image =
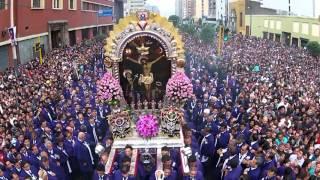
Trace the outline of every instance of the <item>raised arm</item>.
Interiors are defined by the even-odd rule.
[[[138,61],[130,57],[127,57],[127,61],[128,60],[134,63],[139,64],[140,64]]]
[[[159,61],[159,59],[160,61],[163,56],[164,58],[164,55],[162,55],[155,60],[149,63],[151,64],[151,65]]]

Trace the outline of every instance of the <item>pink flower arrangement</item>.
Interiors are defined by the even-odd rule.
[[[157,136],[158,132],[159,132],[159,128],[158,124],[157,117],[153,115],[142,115],[141,117],[140,115],[138,122],[137,120],[136,129],[137,131],[140,136],[144,138],[149,138]]]
[[[122,88],[121,87],[119,83],[112,75],[113,74],[106,72],[101,79],[97,81],[97,95],[99,100],[106,101],[109,103],[114,103],[114,104],[120,101],[123,96]]]
[[[166,95],[168,99],[174,102],[183,102],[192,97],[193,93],[193,87],[191,82],[189,78],[182,72],[176,72],[169,80],[166,87]]]

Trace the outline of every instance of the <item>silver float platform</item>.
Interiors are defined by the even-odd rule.
[[[159,135],[148,140],[140,137],[137,133],[135,129],[136,128],[132,128],[132,132],[125,138],[119,138],[115,139],[112,148],[115,149],[120,149],[125,148],[126,145],[130,145],[134,148],[136,149],[143,148],[161,148],[165,146],[170,147],[178,147],[176,148],[184,147],[184,143],[182,130],[180,130],[180,137],[174,136],[176,137],[167,137],[169,136],[159,134]]]

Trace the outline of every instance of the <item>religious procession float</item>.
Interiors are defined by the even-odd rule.
[[[114,137],[114,141],[106,168],[106,173],[110,173],[115,162],[115,158],[122,149],[128,144],[133,147],[133,155],[130,170],[130,175],[136,175],[137,163],[141,158],[154,158],[156,162],[156,166],[158,170],[162,170],[161,157],[161,147],[165,146],[178,149],[180,153],[184,173],[189,171],[186,158],[187,154],[184,148],[183,136],[181,126],[184,116],[182,108],[188,98],[192,96],[193,87],[190,81],[184,72],[185,59],[182,38],[171,22],[157,14],[146,11],[138,11],[120,20],[111,32],[106,40],[105,53],[105,64],[107,71],[101,79],[97,82],[98,88],[98,98],[110,105],[112,112],[107,119]]]

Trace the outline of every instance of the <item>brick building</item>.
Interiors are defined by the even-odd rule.
[[[35,44],[40,41],[41,45],[46,52],[54,48],[58,48],[67,45],[73,45],[80,42],[85,39],[89,39],[98,34],[107,34],[110,29],[112,28],[113,20],[111,16],[98,16],[98,11],[102,9],[113,8],[114,4],[119,6],[119,0],[113,1],[115,0],[0,0],[0,71],[8,67],[13,67],[17,62],[22,64],[34,58],[36,54],[34,51]],[[11,42],[9,39],[8,28],[13,25],[16,26],[16,37],[17,43],[16,47],[17,57],[17,61],[14,61],[12,50]],[[120,0],[120,5],[124,3]],[[11,3],[13,3],[12,10],[11,7]],[[118,18],[122,16],[117,14]]]

